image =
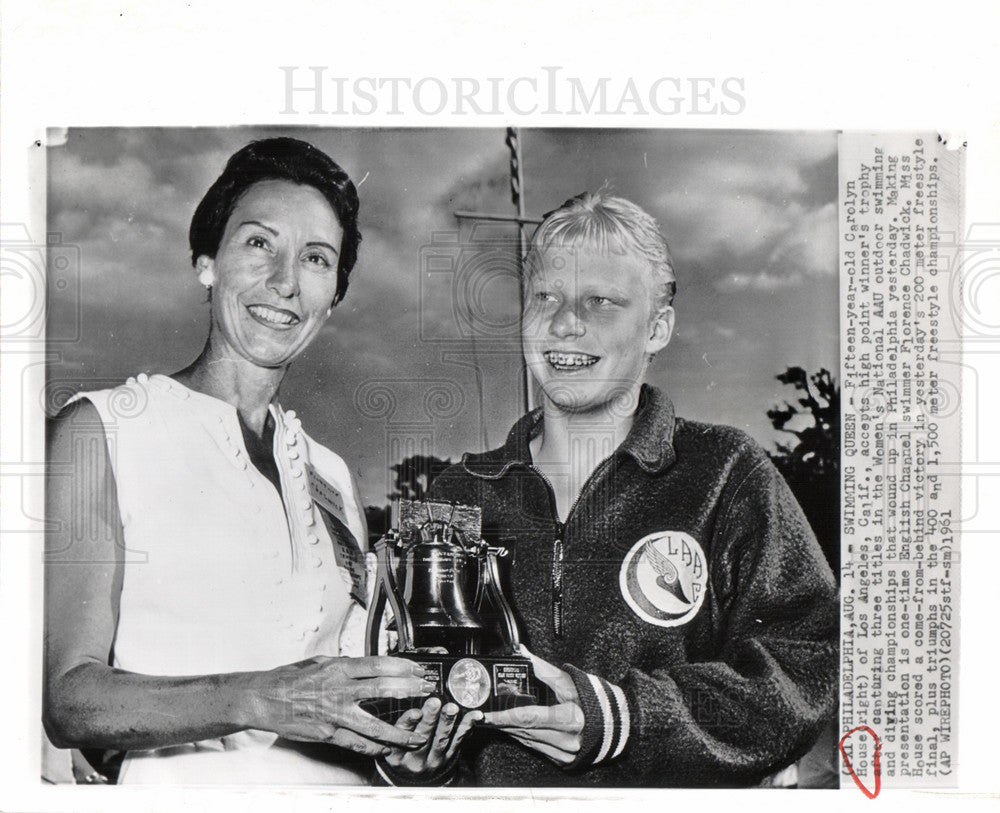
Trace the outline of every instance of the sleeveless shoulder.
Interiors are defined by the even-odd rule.
[[[72,396],[66,403],[61,414],[72,415],[71,407],[85,400],[93,404],[97,410],[105,426],[114,425],[121,421],[133,420],[141,417],[148,407],[150,399],[150,377],[145,374],[141,374],[135,377],[130,377],[127,381],[116,387],[90,391],[81,391]]]

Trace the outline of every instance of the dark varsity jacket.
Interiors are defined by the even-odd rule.
[[[433,498],[482,506],[485,539],[510,551],[502,563],[506,590],[517,615],[523,643],[537,655],[566,669],[573,677],[585,716],[581,753],[571,768],[563,768],[497,731],[478,728],[463,745],[477,786],[737,786],[754,784],[803,755],[836,708],[838,677],[838,602],[834,579],[798,504],[762,449],[740,430],[675,418],[671,400],[654,388],[644,387],[632,429],[623,444],[593,472],[563,525],[557,520],[550,486],[532,466],[528,442],[542,427],[539,409],[516,422],[502,448],[465,457],[434,480]]]

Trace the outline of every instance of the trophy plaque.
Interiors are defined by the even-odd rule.
[[[389,654],[421,663],[442,702],[454,702],[463,710],[493,711],[528,705],[552,705],[557,701],[552,690],[535,676],[530,661],[519,653],[519,638],[514,614],[501,589],[498,559],[506,555],[506,549],[489,546],[481,537],[481,508],[441,502],[399,500],[393,507],[393,529],[376,543],[377,567],[375,592],[369,609],[366,634],[366,655]],[[425,698],[399,700],[383,699],[366,701],[363,705],[376,716],[393,722],[404,710],[420,706]],[[383,628],[396,632],[397,642],[395,652],[379,652]]]

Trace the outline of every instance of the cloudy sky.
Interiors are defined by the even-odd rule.
[[[366,504],[382,504],[391,486],[387,466],[406,454],[427,449],[444,458],[499,444],[520,411],[512,228],[459,223],[453,213],[461,209],[513,214],[508,185],[508,154],[502,129],[73,129],[48,150],[48,231],[68,247],[69,267],[49,277],[67,282],[50,288],[50,400],[56,403],[76,389],[108,386],[140,371],[172,373],[188,364],[203,347],[209,310],[190,264],[186,233],[194,207],[234,151],[254,138],[290,134],[313,142],[343,166],[360,186],[363,243],[347,297],[287,377],[279,398],[284,407],[296,409],[310,433],[343,455],[357,471]],[[527,213],[538,217],[579,192],[606,184],[655,215],[668,239],[678,268],[677,333],[650,370],[649,380],[668,389],[680,415],[740,426],[770,449],[779,435],[772,430],[765,411],[792,394],[773,378],[787,366],[838,369],[837,155],[836,134],[577,129],[521,131]]]

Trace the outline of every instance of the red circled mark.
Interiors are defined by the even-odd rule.
[[[879,795],[881,788],[881,781],[880,758],[881,742],[878,736],[870,727],[863,725],[854,728],[849,731],[841,738],[838,747],[845,765],[858,788],[870,799],[874,799]],[[850,737],[857,732],[861,732],[870,735],[874,742],[873,770],[874,778],[874,791],[869,791],[855,771],[850,758],[845,750],[845,744]]]

